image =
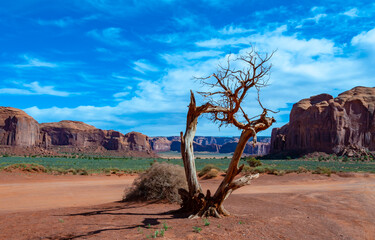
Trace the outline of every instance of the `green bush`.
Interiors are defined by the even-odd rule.
[[[243,170],[242,168],[242,172],[246,173],[250,173],[253,169],[253,168],[247,165],[244,165]]]
[[[253,157],[252,157],[248,159],[247,158],[247,162],[250,167],[255,167],[262,166],[262,162],[259,160]]]
[[[323,174],[329,176],[331,176],[332,172],[333,173],[331,169],[326,167],[317,167],[315,171],[311,172],[314,174]]]

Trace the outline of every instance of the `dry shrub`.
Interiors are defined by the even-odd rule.
[[[350,172],[337,172],[336,175],[338,175],[340,177],[347,178],[351,177],[355,177],[355,174]]]
[[[214,165],[212,164],[207,164],[207,166],[206,164],[198,174],[198,177],[201,177],[205,175],[209,172],[212,170],[210,169],[217,169],[215,170],[220,171],[220,169]]]
[[[298,174],[303,173],[307,173],[308,171],[305,167],[300,166],[300,168],[299,166],[297,172]]]
[[[4,171],[9,172],[18,172],[16,171],[35,173],[43,173],[47,172],[46,168],[44,166],[36,164],[29,164],[19,163],[21,164],[16,164],[10,165],[4,168]]]
[[[206,173],[203,178],[206,179],[211,179],[217,177],[219,174],[219,170],[218,170],[214,168],[210,169],[212,170],[208,170],[210,171]]]
[[[135,179],[132,186],[129,191],[126,191],[123,200],[126,201],[136,201],[159,200],[166,200],[170,202],[179,202],[181,201],[180,197],[178,193],[178,189],[182,188],[187,189],[187,184],[185,176],[184,168],[178,165],[171,164],[164,162],[160,163],[156,162],[145,172],[139,175],[139,177]]]

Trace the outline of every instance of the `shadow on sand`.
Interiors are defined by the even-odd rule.
[[[144,212],[140,213],[136,212],[125,212],[122,210],[128,210],[141,208],[153,204],[158,203],[157,201],[141,202],[127,202],[117,201],[119,202],[114,202],[115,206],[105,207],[101,207],[99,206],[96,210],[78,213],[74,213],[65,215],[55,215],[60,217],[64,216],[68,216],[72,217],[77,216],[83,216],[88,217],[98,215],[128,216],[147,216],[142,220],[141,225],[125,225],[121,227],[104,228],[91,231],[75,235],[73,234],[68,234],[64,236],[55,236],[43,238],[46,239],[59,239],[63,240],[83,238],[96,235],[103,232],[109,231],[113,231],[133,229],[140,228],[144,229],[159,225],[162,223],[161,220],[187,218],[188,214],[184,212],[180,211],[180,209],[161,212],[156,213],[154,212]],[[154,216],[156,217],[149,217]]]

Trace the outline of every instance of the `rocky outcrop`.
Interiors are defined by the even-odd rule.
[[[198,136],[194,138],[193,147],[194,151],[201,152],[233,153],[235,149],[239,138],[237,137],[210,137]],[[150,143],[153,150],[157,152],[170,151],[176,151],[180,152],[181,146],[180,137],[174,136],[172,137],[158,137],[150,138]],[[247,145],[244,151],[244,153],[256,155],[264,155],[269,153],[270,145],[270,137],[258,137],[258,141],[254,148],[251,141]]]
[[[252,143],[253,142],[248,142],[245,147],[244,152],[244,153],[252,155],[256,155],[260,156],[268,154],[270,149],[270,143],[268,142],[257,142],[254,147]],[[237,142],[229,142],[222,145],[219,152],[222,153],[229,153],[234,152],[235,149],[237,145]]]
[[[158,152],[166,152],[171,150],[171,147],[172,141],[165,137],[153,137],[151,138],[150,139],[150,144],[153,150],[153,151]]]
[[[0,107],[0,145],[15,146],[26,147],[30,147],[34,146],[38,144],[39,136],[39,126],[38,122],[28,115],[23,111],[19,109],[8,107]]]
[[[125,135],[117,131],[111,130],[104,130],[98,129],[93,126],[77,121],[62,121],[54,123],[45,123],[41,124],[41,134],[40,145],[46,148],[62,148],[60,147],[76,148],[82,151],[94,151],[111,150],[125,153],[130,151],[150,153],[152,152],[148,136],[135,132],[130,132]]]
[[[56,146],[67,146],[87,148],[96,148],[102,145],[105,134],[103,131],[85,123],[76,121],[61,121],[59,122],[47,123],[43,123],[40,125],[41,137],[40,141],[41,145],[46,148]]]
[[[348,149],[353,149],[375,151],[375,117],[374,113],[375,105],[375,88],[361,87],[356,87],[341,94],[335,98],[327,94],[322,94],[304,99],[293,105],[290,115],[290,122],[282,127],[273,129],[272,133],[271,150],[271,154],[282,153],[292,155],[297,155],[315,152],[320,152],[342,154],[346,154]]]
[[[117,131],[111,130],[102,130],[82,122],[76,121],[64,121],[40,124],[30,116],[23,111],[15,108],[5,107],[0,107],[0,150],[2,153],[23,154],[42,154],[53,155],[58,152],[80,152],[100,154],[105,154],[137,156],[143,157],[156,156],[152,150],[148,136],[135,132],[131,132],[125,135]]]

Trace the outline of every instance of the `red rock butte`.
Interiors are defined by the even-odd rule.
[[[271,154],[297,155],[315,152],[320,152],[352,155],[356,152],[375,151],[375,117],[374,113],[375,103],[375,88],[367,87],[356,87],[340,94],[335,98],[328,94],[322,94],[302,100],[293,105],[290,115],[290,122],[282,127],[273,129],[271,140]]]

